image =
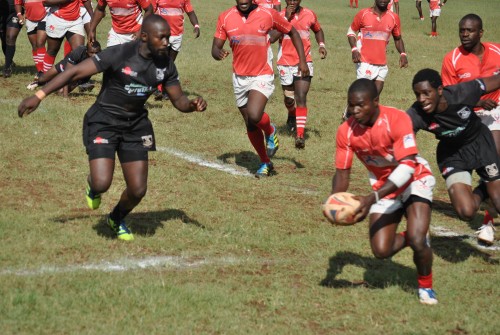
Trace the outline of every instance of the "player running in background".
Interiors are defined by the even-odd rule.
[[[414,76],[412,87],[416,97],[416,101],[407,111],[413,122],[414,131],[423,130],[433,133],[439,141],[436,151],[437,162],[442,175],[445,180],[451,202],[460,219],[468,221],[473,219],[482,202],[489,197],[496,210],[500,212],[500,156],[496,153],[493,137],[487,126],[483,124],[477,115],[473,110],[482,95],[500,89],[500,74],[455,85],[443,87],[439,73],[431,69],[422,69]],[[478,239],[491,245],[494,241],[494,228],[491,220],[483,224],[478,232]],[[471,173],[474,169],[481,178],[479,185],[473,191]]]
[[[388,7],[388,11],[389,10],[399,15],[399,0],[390,0]]]
[[[369,233],[372,252],[378,258],[389,258],[409,245],[413,251],[415,264],[417,269],[418,291],[419,301],[424,304],[437,304],[437,299],[432,287],[432,263],[433,255],[427,237],[430,225],[432,196],[435,180],[426,161],[419,156],[410,118],[402,111],[395,108],[380,105],[378,91],[373,81],[363,78],[355,81],[348,89],[348,109],[351,117],[339,127],[336,137],[335,172],[332,182],[332,193],[348,191],[354,153],[368,170],[370,182],[373,192],[366,196],[359,197],[360,203],[355,216],[357,223],[369,215]],[[404,214],[407,220],[406,231],[398,233],[397,228]]]
[[[171,99],[173,106],[183,113],[206,110],[207,103],[200,97],[190,100],[182,91],[175,65],[168,56],[169,27],[165,20],[157,15],[150,15],[145,20],[138,40],[111,48],[106,49],[100,53],[66,70],[54,78],[33,96],[24,99],[18,107],[19,117],[32,113],[36,109],[44,97],[68,84],[103,71],[103,87],[96,101],[85,115],[83,129],[83,137],[89,159],[90,170],[86,195],[88,204],[91,209],[97,209],[101,202],[101,194],[107,191],[111,184],[114,171],[116,153],[120,161],[126,185],[118,203],[106,219],[108,223],[120,240],[133,240],[133,235],[127,227],[124,219],[140,202],[146,193],[148,173],[148,152],[154,150],[156,145],[153,129],[144,105],[159,83],[163,84]]]
[[[142,10],[145,10],[144,18],[153,13],[153,6],[150,0],[133,0],[129,2],[118,0],[98,0],[94,13],[90,23],[90,32],[87,39],[91,42],[97,40],[96,31],[97,26],[105,15],[106,5],[110,8],[112,26],[108,33],[107,43],[107,47],[122,44],[136,39],[140,33],[143,17]]]
[[[46,41],[47,37],[46,30],[46,18],[47,12],[42,0],[37,1],[15,0],[15,7],[18,17],[20,23],[25,25],[29,41],[32,48],[32,57],[36,67],[37,72],[34,79],[36,82],[43,71],[43,62],[46,51]],[[33,83],[32,83],[28,85],[29,89]],[[22,14],[24,7],[24,17]]]
[[[388,0],[375,0],[374,6],[360,10],[356,15],[348,30],[347,36],[352,52],[352,61],[356,64],[357,72],[357,79],[366,78],[374,81],[379,95],[383,88],[388,72],[386,52],[389,40],[392,34],[396,48],[400,55],[399,65],[402,69],[408,66],[408,62],[402,37],[400,19],[398,15],[392,12],[387,10]],[[356,39],[359,31],[360,37],[359,41]]]
[[[452,85],[482,77],[486,77],[500,73],[500,43],[480,42],[483,35],[483,25],[482,20],[477,14],[467,14],[459,21],[459,36],[461,45],[448,53],[444,57],[441,71],[442,81],[444,86]],[[496,90],[488,94],[483,95],[477,104],[474,110],[481,120],[491,130],[497,150],[497,153],[500,157],[500,90]]]
[[[349,0],[350,2],[350,8],[354,8],[358,8],[358,0]],[[353,5],[355,2],[355,7]]]
[[[21,13],[17,14],[15,7],[14,0],[0,0],[0,35],[2,46],[2,50],[5,57],[5,62],[3,72],[3,78],[9,78],[12,74],[13,60],[16,50],[16,40],[22,26],[19,17],[23,17]]]
[[[416,0],[416,7],[419,15],[419,19],[422,21],[424,21],[424,18],[421,5],[422,0]]]
[[[445,4],[447,0],[443,0],[441,3],[441,0],[428,0],[429,2],[430,13],[431,23],[431,32],[430,37],[436,37],[438,36],[437,29],[437,19],[440,15],[441,11],[441,7]]]
[[[309,72],[300,35],[290,22],[289,22],[276,11],[260,7],[249,0],[235,0],[237,5],[219,14],[216,30],[214,35],[211,55],[216,60],[224,60],[230,53],[223,48],[227,38],[233,53],[233,86],[237,106],[245,122],[249,139],[259,156],[261,164],[255,175],[257,178],[269,176],[273,173],[274,167],[270,159],[274,156],[279,146],[276,127],[272,124],[269,116],[265,111],[266,104],[274,89],[274,72],[272,66],[272,53],[268,33],[274,29],[289,35],[299,55],[299,69],[303,77],[309,76]]]
[[[268,9],[274,9],[279,12],[281,11],[281,1],[279,0],[253,0],[253,3]]]
[[[324,34],[316,15],[312,10],[301,6],[301,0],[286,0],[287,8],[279,13],[290,22],[301,36],[307,63],[309,70],[309,76],[305,77],[300,74],[298,66],[299,64],[299,57],[289,36],[275,31],[271,31],[271,43],[280,38],[280,45],[278,53],[277,67],[279,74],[284,96],[284,104],[288,111],[287,126],[290,132],[296,131],[295,146],[298,149],[304,149],[305,145],[305,128],[308,114],[307,97],[313,75],[313,63],[311,53],[310,29],[314,32],[316,41],[319,45],[319,54],[323,60],[327,55]]]

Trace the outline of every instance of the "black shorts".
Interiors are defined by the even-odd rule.
[[[466,171],[470,173],[475,170],[480,177],[485,181],[492,181],[500,179],[500,158],[497,153],[495,143],[491,132],[484,126],[477,139],[472,142],[458,146],[447,145],[443,140],[439,143],[436,154],[438,165],[444,179],[455,173]]]
[[[146,111],[138,117],[134,119],[120,119],[106,112],[94,104],[85,115],[83,123],[83,142],[90,160],[98,158],[108,158],[115,159],[115,153],[117,153],[121,163],[142,160],[148,160],[148,152],[156,150],[153,128]]]
[[[9,28],[15,28],[19,30],[23,27],[19,24],[19,20],[17,16],[17,13],[14,12],[7,16],[6,27]]]

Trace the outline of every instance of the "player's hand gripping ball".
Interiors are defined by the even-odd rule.
[[[331,195],[329,197],[323,205],[322,208],[324,216],[328,219],[329,222],[335,225],[352,225],[356,223],[354,219],[354,214],[360,203],[359,201],[353,198],[355,195],[347,192],[339,192]]]

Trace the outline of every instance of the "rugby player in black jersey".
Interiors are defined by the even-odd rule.
[[[18,115],[22,117],[34,111],[45,96],[58,90],[68,84],[103,71],[103,83],[99,95],[84,117],[83,128],[83,139],[89,159],[90,170],[86,195],[89,208],[97,209],[101,201],[101,194],[108,190],[112,181],[115,164],[115,154],[117,154],[121,164],[126,186],[119,201],[107,218],[107,222],[116,233],[118,238],[124,240],[133,240],[133,235],[125,224],[124,218],[139,203],[146,193],[148,172],[148,151],[155,150],[155,140],[152,125],[148,118],[148,113],[144,106],[147,99],[154,91],[158,84],[162,84],[169,96],[174,107],[185,113],[205,110],[208,104],[201,96],[191,100],[183,93],[175,66],[168,56],[168,42],[170,31],[168,24],[163,18],[157,15],[151,15],[144,19],[139,40],[124,44],[110,47],[59,74],[34,95],[23,100],[18,107]]]

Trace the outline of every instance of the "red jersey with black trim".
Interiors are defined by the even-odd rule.
[[[80,16],[80,0],[69,0],[69,2],[55,6],[50,6],[50,13],[67,21],[73,21],[77,20]]]
[[[142,14],[142,10],[146,10],[151,4],[150,0],[98,0],[98,6],[104,7],[109,5],[112,20],[111,21],[113,30],[117,33],[122,34],[127,34],[134,33],[140,30],[143,15]]]
[[[272,9],[275,7],[273,6],[277,6],[281,5],[281,4],[280,0],[253,0],[253,3],[263,7],[265,8]]]
[[[189,13],[194,10],[191,4],[191,0],[156,0],[156,14],[161,16],[169,23],[171,31],[171,36],[178,36],[183,34],[184,30],[184,12]]]
[[[389,176],[399,164],[398,162],[405,157],[418,154],[412,122],[410,118],[404,111],[391,107],[379,105],[380,114],[372,127],[360,125],[352,116],[339,127],[336,137],[336,144],[335,165],[337,169],[351,169],[354,153],[369,172],[373,190],[377,190],[387,181]],[[411,182],[433,174],[427,167],[428,163],[422,158],[418,157],[415,171],[410,181],[395,192],[386,197],[393,198],[400,194]]]
[[[310,30],[317,33],[321,28],[316,15],[313,11],[307,8],[301,7],[298,13],[293,14],[290,21],[294,27],[300,34],[304,48],[307,62],[312,62],[311,49]],[[299,64],[299,56],[291,40],[289,35],[284,35],[280,42],[280,47],[278,53],[278,57],[277,64],[281,65],[294,66]],[[282,10],[280,14],[284,19],[285,17],[286,10]]]
[[[483,77],[488,77],[500,73],[500,44],[496,43],[482,43],[484,50],[482,61],[474,54],[466,51],[461,45],[445,55],[443,62],[441,71],[442,81],[444,86],[454,85],[460,83]],[[500,89],[481,96],[481,100],[490,99],[500,103]]]
[[[262,7],[257,7],[250,12],[247,18],[239,12],[236,6],[221,13],[218,19],[217,26],[214,37],[223,40],[229,40],[230,46],[233,52],[233,71],[236,75],[245,76],[253,76],[274,74],[272,60],[272,52],[268,35],[269,31],[275,29],[287,35],[292,29],[292,24],[285,19],[275,10],[269,10]]]
[[[379,16],[378,14],[373,11],[373,8],[365,8],[358,12],[354,18],[350,27],[355,32],[360,32],[361,46],[359,51],[361,55],[361,61],[367,63],[375,65],[386,65],[387,61],[386,56],[386,47],[392,34],[393,37],[401,36],[401,25],[399,16],[397,14],[390,11],[386,11]]]
[[[24,7],[25,11],[25,18],[31,21],[36,22],[41,21],[46,15],[46,10],[43,3],[43,0],[15,0],[15,5],[20,5]]]

